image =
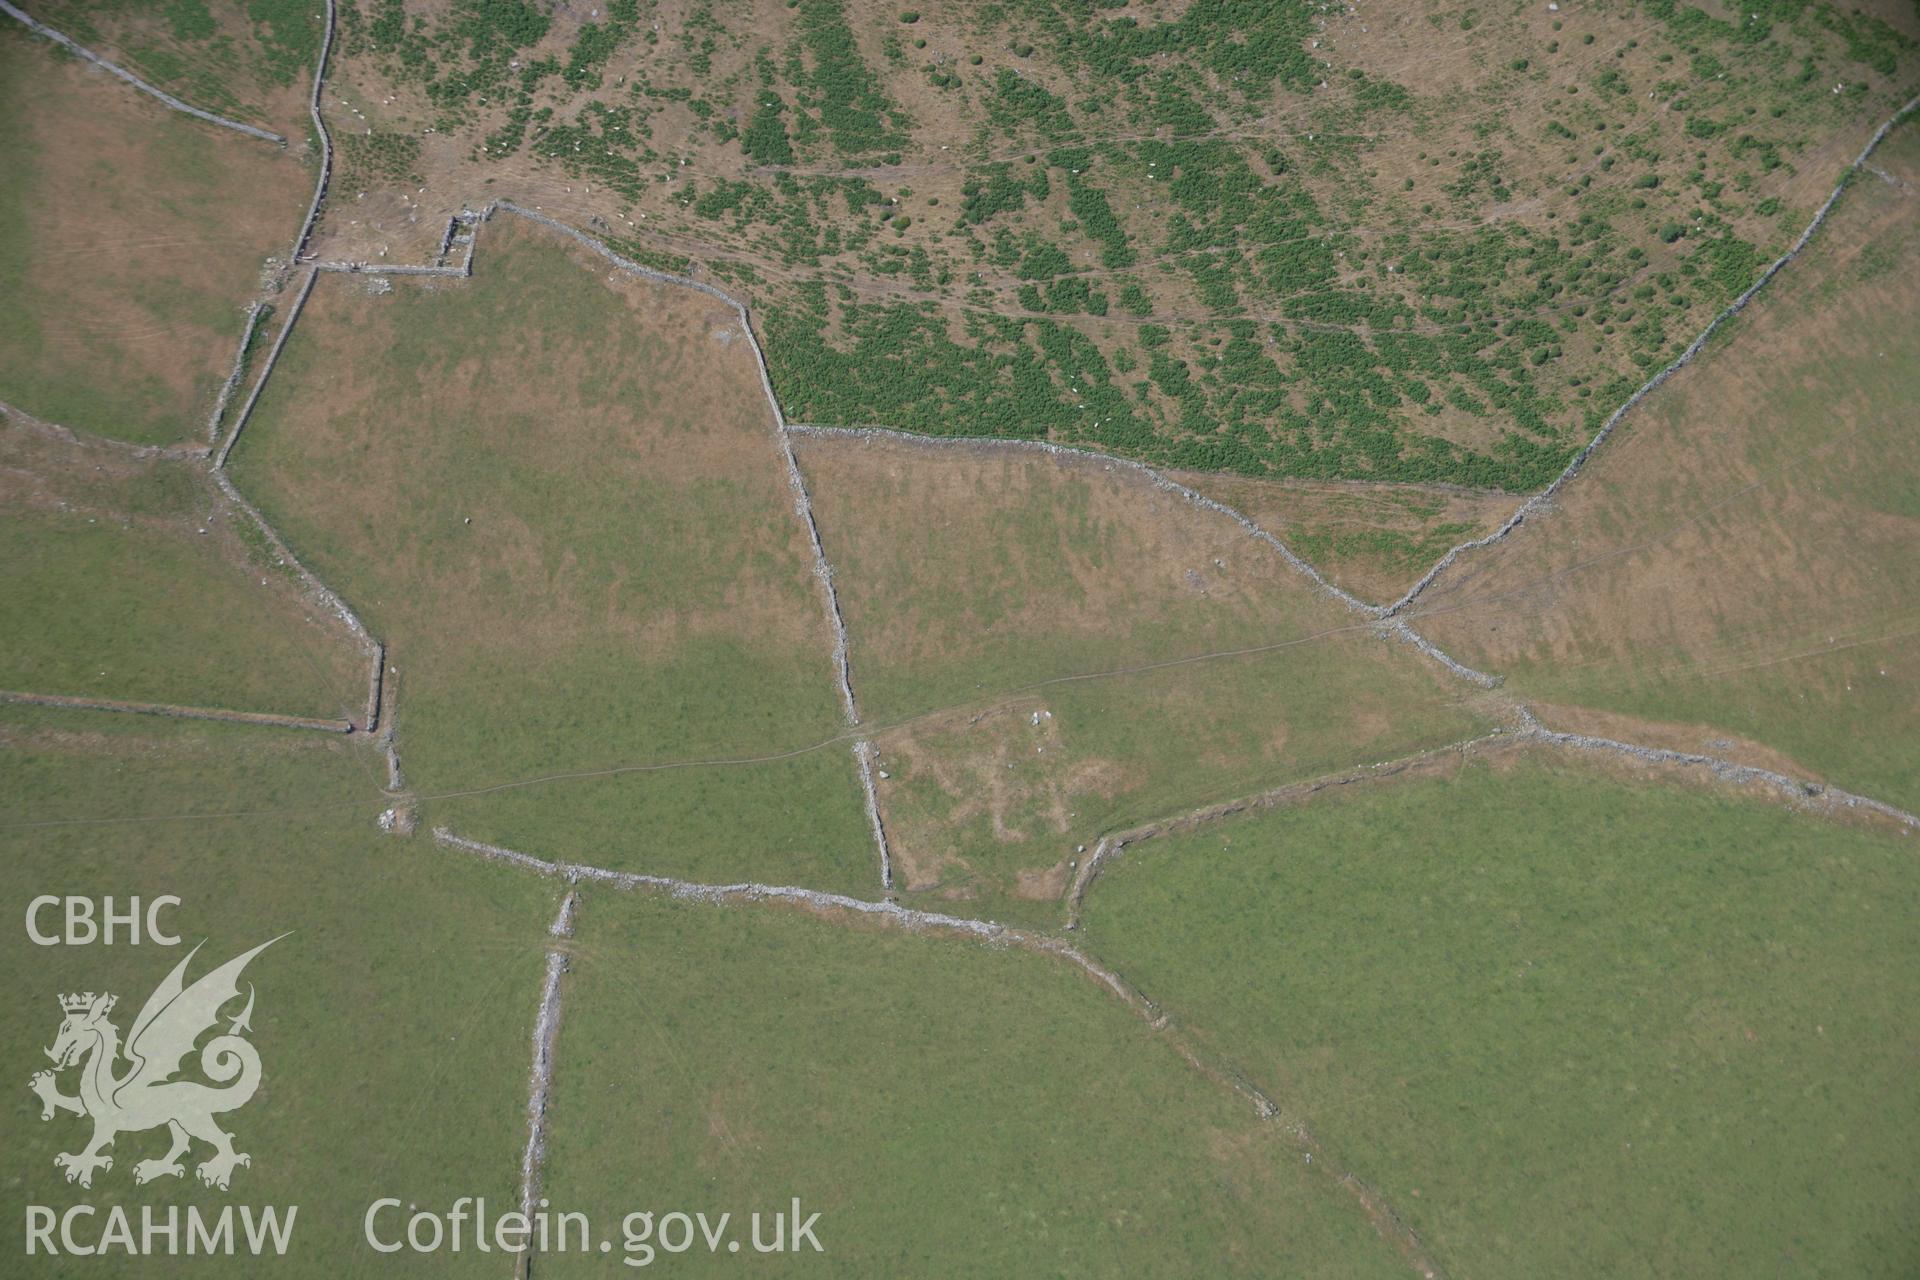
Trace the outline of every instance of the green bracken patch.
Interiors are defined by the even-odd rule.
[[[1738,23],[1672,4],[1624,40],[1597,14],[1545,42],[1518,13],[1431,11],[1459,47],[1437,61],[1405,30],[1353,46],[1328,38],[1311,5],[1195,3],[1175,11],[1031,1],[854,16],[842,0],[799,0],[748,29],[717,22],[711,4],[648,13],[626,44],[595,33],[592,85],[573,74],[575,53],[546,31],[472,39],[477,0],[436,15],[348,19],[347,57],[427,86],[442,132],[467,131],[480,169],[527,154],[592,187],[602,224],[702,269],[752,296],[782,398],[797,418],[947,434],[1046,437],[1162,464],[1248,476],[1447,483],[1525,493],[1543,488],[1619,405],[1757,276],[1797,230],[1778,211],[1824,197],[1812,157],[1844,150],[1898,100],[1914,47],[1902,22],[1799,1],[1758,6]],[[1653,317],[1632,305],[1632,290],[1663,271],[1679,278]]]

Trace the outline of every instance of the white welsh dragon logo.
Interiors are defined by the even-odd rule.
[[[248,951],[184,987],[183,976],[198,946],[180,962],[148,999],[132,1025],[123,1051],[118,1029],[108,1019],[118,997],[88,992],[59,998],[65,1016],[53,1046],[45,1051],[56,1067],[34,1074],[29,1085],[43,1102],[42,1120],[50,1120],[57,1110],[93,1118],[93,1139],[79,1152],[54,1156],[67,1180],[89,1188],[95,1169],[111,1170],[113,1161],[105,1152],[118,1135],[167,1126],[173,1146],[163,1158],[140,1160],[133,1169],[136,1184],[185,1173],[181,1160],[195,1138],[212,1145],[215,1153],[195,1170],[203,1183],[226,1190],[235,1167],[251,1164],[249,1155],[235,1151],[231,1136],[215,1122],[215,1116],[238,1109],[253,1097],[262,1075],[258,1051],[239,1033],[249,1030],[255,996],[249,983],[245,1008],[199,1050],[201,1072],[221,1088],[174,1077],[202,1034],[216,1025],[221,1007],[240,995],[238,980],[246,965],[278,937]],[[80,1065],[77,1096],[59,1093],[56,1072]],[[130,1065],[122,1074],[115,1071],[123,1056]]]

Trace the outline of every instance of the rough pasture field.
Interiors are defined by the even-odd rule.
[[[270,254],[286,257],[315,176],[293,152],[182,116],[6,20],[0,23],[0,190],[0,294],[9,300],[0,315],[0,398],[62,426],[124,440],[164,444],[199,437],[232,363],[248,304],[259,290],[263,263]]]
[[[1311,1168],[1284,1132],[1227,1089],[1196,1074],[1161,1036],[1084,974],[1048,957],[939,936],[915,937],[777,908],[725,908],[588,889],[581,903],[558,1045],[545,1194],[611,1225],[637,1207],[735,1213],[734,1233],[746,1239],[748,1211],[785,1209],[794,1196],[821,1217],[816,1231],[825,1252],[784,1259],[789,1266],[853,1274],[971,1275],[1016,1273],[1396,1276],[1406,1267],[1332,1179]],[[550,1254],[536,1259],[537,1275],[604,1275],[604,1258]],[[696,1252],[660,1261],[706,1273],[738,1268],[738,1258]],[[650,1082],[639,1097],[627,1092],[636,1070]]]
[[[1175,471],[1169,477],[1235,509],[1275,535],[1337,586],[1370,603],[1385,603],[1396,599],[1447,550],[1459,542],[1491,533],[1510,514],[1516,500],[1503,492],[1446,486],[1393,485],[1346,481],[1264,480],[1215,473]]]
[[[19,6],[41,21],[194,106],[282,134],[296,142],[308,135],[307,92],[324,25],[324,6],[305,0],[169,0],[164,5],[137,0],[35,0]]]
[[[331,735],[0,705],[0,874],[16,917],[32,894],[179,894],[182,931],[220,955],[289,929],[257,972],[267,1087],[234,1125],[255,1156],[237,1196],[304,1211],[288,1274],[611,1275],[621,1257],[374,1254],[360,1228],[374,1197],[444,1211],[465,1195],[585,1213],[615,1250],[625,1214],[710,1213],[817,1211],[826,1255],[793,1261],[846,1274],[1906,1275],[1920,1256],[1918,820],[1861,797],[1729,768],[1728,757],[1915,807],[1920,500],[1903,435],[1915,402],[1916,128],[1894,134],[1808,255],[1511,540],[1458,562],[1398,620],[1327,587],[1268,536],[1124,459],[1143,459],[1254,518],[1364,599],[1391,601],[1449,544],[1492,528],[1796,235],[1868,132],[1913,91],[1920,9],[1881,0],[1626,0],[1508,9],[1026,0],[905,12],[870,0],[102,0],[48,0],[43,14],[186,96],[287,130],[292,151],[231,152],[55,50],[0,34],[0,292],[20,301],[0,340],[0,685],[355,715],[367,672],[274,553],[290,546],[381,641],[381,731]],[[0,1032],[35,1070],[62,990],[114,990],[132,1007],[179,952],[41,950],[14,934]],[[125,1139],[91,1192],[61,1183],[49,1156],[73,1140],[16,1087],[0,1178],[30,1204],[220,1204],[191,1180],[135,1191],[131,1166],[159,1136]],[[198,438],[249,299],[305,307],[221,477]],[[486,209],[472,276],[356,272],[435,258],[455,210]],[[323,12],[339,36],[314,97],[334,144],[316,176],[302,89]],[[633,259],[724,286],[731,298],[622,273],[566,225]],[[278,263],[318,176],[312,261]],[[215,254],[244,200],[269,248]],[[217,495],[246,493],[279,531],[251,536]],[[1555,742],[1533,719],[1624,742]],[[1467,673],[1406,625],[1508,681]],[[1633,742],[1711,751],[1684,764]]]
[[[1356,789],[1132,847],[1098,879],[1087,897],[1083,941],[1158,1001],[1175,1023],[1280,1099],[1284,1115],[1321,1131],[1346,1167],[1382,1193],[1450,1275],[1841,1273],[1862,1276],[1906,1274],[1916,1251],[1915,1154],[1920,1115],[1910,1083],[1920,953],[1911,924],[1920,896],[1912,836],[1836,824],[1721,791],[1646,786],[1547,756],[1476,761],[1449,776]]]
[[[1532,697],[1678,725],[1667,734],[1685,750],[1723,739],[1748,739],[1796,761],[1799,771],[1912,808],[1919,800],[1920,757],[1911,724],[1920,696],[1913,633],[1920,624],[1920,500],[1911,463],[1913,405],[1920,400],[1920,319],[1910,285],[1920,267],[1920,129],[1898,128],[1848,190],[1827,226],[1716,345],[1627,419],[1574,485],[1505,541],[1463,557],[1416,601],[1409,617],[1462,660],[1510,675],[1515,688]]]
[[[878,875],[848,743],[830,741],[844,729],[822,592],[750,350],[733,311],[702,294],[625,277],[549,233],[502,214],[482,229],[475,275],[466,281],[399,282],[386,294],[363,278],[323,275],[232,461],[236,481],[389,646],[407,780],[435,822],[546,855],[707,878],[755,877],[841,888],[870,886]]]
[[[1052,918],[1074,867],[1108,832],[1283,782],[1460,740],[1489,723],[1467,699],[1474,691],[1400,643],[1379,638],[1370,619],[1336,602],[1236,522],[1155,484],[1135,469],[1097,458],[888,439],[802,436],[799,449],[848,625],[853,680],[879,751],[879,795],[901,886],[951,899],[985,899],[991,910]]]
[[[303,598],[299,583],[271,551],[255,526],[208,481],[202,453],[140,455],[119,445],[64,435],[14,414],[0,417],[0,659],[0,690],[332,718],[360,718],[366,699],[366,660],[338,618]]]
[[[140,1206],[300,1205],[291,1250],[272,1269],[288,1276],[340,1276],[346,1259],[356,1274],[471,1276],[471,1255],[385,1258],[361,1243],[360,1215],[380,1195],[434,1205],[476,1193],[506,1203],[515,1193],[545,928],[558,902],[554,887],[491,866],[406,856],[370,820],[382,800],[372,757],[341,738],[80,712],[0,707],[0,882],[19,915],[35,894],[181,896],[168,918],[183,946],[34,947],[17,921],[0,942],[10,972],[41,976],[9,987],[0,1016],[19,1073],[6,1092],[4,1179],[18,1201],[49,1205]],[[133,1164],[165,1153],[165,1132],[122,1135],[90,1191],[63,1182],[53,1154],[76,1149],[86,1123],[67,1114],[42,1124],[39,1101],[24,1086],[60,1023],[59,992],[88,990],[116,992],[121,1031],[189,946],[206,940],[192,975],[289,930],[247,970],[258,992],[250,1037],[264,1063],[260,1092],[224,1122],[252,1159],[224,1196],[187,1176],[134,1188]],[[87,1271],[104,1276],[258,1276],[262,1263],[251,1257],[131,1258],[118,1252],[88,1259]],[[21,1215],[9,1213],[2,1242],[15,1259],[24,1256]]]

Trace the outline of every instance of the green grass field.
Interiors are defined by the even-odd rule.
[[[110,449],[47,440],[21,425],[0,423],[0,599],[0,689],[326,717],[361,716],[366,696],[366,659],[340,622],[301,601],[298,584],[259,544],[257,529],[232,510],[204,476],[200,459],[129,460]]]
[[[373,823],[382,803],[373,753],[315,735],[98,714],[0,708],[0,875],[15,923],[0,944],[13,984],[0,1013],[10,1046],[4,1181],[15,1204],[125,1206],[137,1216],[140,1206],[299,1205],[291,1249],[272,1270],[290,1276],[473,1274],[463,1258],[379,1257],[361,1243],[361,1214],[380,1195],[432,1205],[477,1193],[503,1203],[515,1194],[525,1129],[526,1079],[547,925],[558,901],[553,885],[381,835]],[[85,1191],[63,1182],[52,1156],[79,1148],[88,1128],[70,1114],[45,1123],[26,1083],[60,1024],[60,992],[109,989],[121,998],[115,1020],[124,1034],[145,998],[193,944],[206,940],[190,976],[289,930],[246,970],[258,993],[251,1038],[265,1063],[261,1091],[223,1122],[253,1159],[224,1194],[186,1178],[133,1187],[134,1161],[164,1153],[165,1133],[126,1134],[114,1144],[114,1164]],[[177,896],[184,901],[167,916],[183,946],[34,947],[19,924],[29,897],[42,894]],[[254,1258],[131,1259],[119,1254],[87,1260],[86,1271],[102,1275],[260,1275]],[[9,1213],[4,1248],[22,1257],[22,1215]]]
[[[604,1235],[632,1210],[733,1212],[742,1238],[749,1212],[787,1206],[793,1196],[822,1215],[816,1231],[825,1253],[753,1261],[780,1270],[841,1275],[1146,1274],[1392,1276],[1404,1269],[1355,1204],[1243,1100],[1193,1071],[1122,1004],[1077,971],[1051,959],[959,941],[872,931],[776,909],[719,908],[590,890],[584,899],[566,992],[545,1191],[556,1207],[588,1211]],[[604,1258],[542,1257],[539,1275],[607,1275]],[[661,1260],[679,1270],[728,1273],[740,1259],[697,1252]]]
[[[698,878],[761,878],[864,890],[878,881],[850,751],[844,744],[766,765],[650,770],[653,766],[781,755],[830,740],[842,730],[823,606],[759,385],[732,314],[693,294],[630,282],[608,287],[582,261],[504,216],[483,230],[478,269],[470,283],[372,296],[351,279],[322,280],[232,461],[237,482],[388,643],[401,698],[397,724],[409,783],[426,801],[430,820],[546,853]]]
[[[1386,784],[1138,845],[1108,870],[1088,896],[1084,939],[1202,1042],[1235,1062],[1392,1204],[1455,1275],[1909,1274],[1915,1256],[1920,1116],[1910,1085],[1920,951],[1911,924],[1920,896],[1911,838],[1861,831],[1723,794],[1630,785],[1554,759],[1527,758],[1510,766],[1474,763],[1449,780]]]
[[[0,315],[0,397],[40,417],[76,429],[140,443],[169,443],[199,436],[230,362],[265,257],[288,251],[313,180],[309,170],[283,150],[174,113],[40,41],[9,20],[0,31],[0,167],[9,177],[0,190]]]

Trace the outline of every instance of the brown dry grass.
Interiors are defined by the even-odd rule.
[[[519,848],[701,878],[750,876],[852,889],[872,884],[874,859],[847,746],[802,753],[844,729],[821,590],[751,353],[734,310],[687,289],[635,280],[545,229],[503,213],[483,227],[471,280],[400,281],[384,295],[352,276],[323,277],[232,460],[236,480],[387,643],[403,687],[396,720],[409,781],[426,797],[457,792],[427,819]],[[787,752],[795,758],[748,768],[683,765]]]
[[[1018,846],[1043,838],[1059,844],[1071,834],[1079,802],[1096,799],[1110,802],[1124,790],[1138,789],[1146,780],[1139,762],[1126,763],[1074,753],[1052,710],[1041,700],[935,716],[883,737],[881,761],[890,776],[876,785],[889,801],[896,795],[895,780],[907,787],[924,778],[931,781],[941,800],[937,813],[919,813],[910,805],[889,804],[898,883],[909,892],[940,887],[947,869],[969,875],[975,870],[961,852],[961,828],[983,823],[995,842]],[[1020,898],[1055,899],[1064,890],[1072,858],[1064,854],[1051,864],[1016,870],[1013,892]]]
[[[793,517],[768,410],[735,312],[710,298],[614,272],[604,261],[504,214],[483,229],[476,284],[400,281],[394,296],[377,296],[349,277],[323,278],[299,325],[305,359],[282,383],[307,383],[305,393],[282,395],[284,429],[306,459],[351,459],[302,485],[301,503],[366,532],[358,556],[410,585],[406,610],[437,632],[561,647],[598,634],[647,652],[708,634],[749,634],[773,646],[825,647],[803,528]],[[565,536],[572,500],[634,494],[687,495],[718,486],[728,493],[724,543],[689,525],[623,530],[618,508],[595,512],[591,538]],[[496,450],[536,478],[535,499],[490,512],[444,490],[434,496],[476,517],[457,532],[409,528],[424,486],[483,481],[458,456]],[[543,314],[515,315],[514,289],[555,271],[579,272],[573,283],[604,298],[590,309],[590,332],[542,331]],[[395,401],[392,363],[381,359],[402,323],[460,326],[474,341],[431,353],[438,366],[419,369],[418,401]],[[683,554],[701,568],[675,584],[647,580],[620,546],[624,539]],[[451,535],[465,545],[448,560],[437,540]],[[422,435],[421,409],[443,430]],[[384,521],[399,535],[383,543],[375,530]]]
[[[10,22],[0,33],[0,167],[10,175],[0,199],[0,291],[10,294],[0,332],[0,395],[47,419],[121,438],[168,443],[202,432],[216,389],[228,374],[247,303],[268,255],[287,253],[311,187],[311,175],[295,158],[273,146],[174,113],[119,81],[29,38]]]
[[[1287,544],[1335,584],[1366,601],[1380,604],[1397,598],[1450,546],[1491,532],[1510,514],[1517,500],[1508,494],[1441,486],[1386,485],[1361,482],[1260,479],[1230,475],[1174,471],[1168,476],[1241,512]]]
[[[903,887],[1033,919],[1035,898],[1055,899],[1102,834],[1282,782],[1467,737],[1482,721],[1421,657],[1373,636],[1371,621],[1336,602],[1234,522],[1155,485],[1141,472],[1096,458],[1060,457],[1003,447],[808,436],[799,448],[849,628],[854,682],[876,736],[879,799]]]
[[[1920,257],[1920,137],[1911,126],[1893,135],[1874,162],[1887,177],[1863,173],[1805,257],[1783,273],[1728,336],[1638,410],[1554,507],[1502,543],[1463,558],[1418,602],[1414,623],[1466,662],[1515,674],[1520,685],[1545,697],[1647,719],[1711,726],[1712,736],[1753,739],[1845,787],[1912,799],[1910,745],[1920,716],[1920,669],[1912,658],[1920,585],[1920,505],[1911,484],[1909,417],[1920,367],[1920,300],[1913,286]]]
[[[851,625],[859,632],[858,678],[870,711],[883,718],[929,708],[900,685],[923,685],[936,668],[957,673],[939,686],[950,696],[1081,670],[1096,654],[1116,666],[1269,641],[1297,631],[1304,616],[1334,627],[1355,619],[1235,524],[1151,483],[1135,469],[1093,457],[1060,459],[1012,448],[805,436],[796,441]]]

